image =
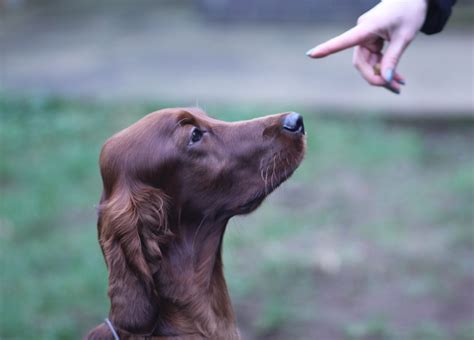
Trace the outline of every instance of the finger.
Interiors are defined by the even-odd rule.
[[[405,78],[397,72],[395,72],[394,79],[392,80],[401,85],[406,85]],[[377,63],[373,63],[371,60],[370,64],[373,65],[374,73],[377,75],[381,75],[380,63],[377,60]]]
[[[338,52],[351,47],[358,45],[370,36],[371,32],[367,29],[365,25],[358,25],[338,36],[323,43],[315,47],[307,52],[306,55],[313,58],[322,58],[334,53]]]
[[[383,76],[387,83],[391,83],[394,78],[395,70],[402,55],[405,50],[409,44],[410,40],[402,38],[392,39],[385,52],[381,62],[381,71]]]
[[[356,68],[364,79],[370,84],[376,86],[382,86],[386,84],[385,80],[378,74],[374,71],[374,67],[378,61],[382,57],[378,54],[372,54],[369,50],[362,46],[356,46],[354,50],[353,59],[353,63]]]
[[[365,48],[366,48],[373,53],[378,54],[383,50],[384,45],[384,41],[382,38],[378,37],[374,39],[370,39],[363,44]]]
[[[399,95],[401,90],[400,85],[395,79],[391,83],[387,83],[377,70],[377,68],[380,64],[380,62],[383,57],[382,53],[373,53],[368,49],[363,46],[357,46],[354,51],[354,57],[353,61],[355,66],[359,71],[364,79],[366,79],[368,83],[374,86],[381,86],[392,92]],[[396,75],[397,78],[401,79],[401,75],[397,74]]]
[[[386,88],[389,91],[395,94],[400,94],[400,90],[397,90],[389,85],[385,85],[382,87]]]
[[[385,83],[384,87],[390,91],[397,94],[400,94],[401,90],[401,84],[397,81],[395,79],[391,81],[393,82],[387,83]]]
[[[395,94],[399,95],[401,91],[400,92],[400,87],[395,87],[390,84],[386,84],[382,86],[385,88],[389,91]]]
[[[397,72],[396,72],[394,77],[394,81],[401,85],[406,85],[406,82],[404,77]]]

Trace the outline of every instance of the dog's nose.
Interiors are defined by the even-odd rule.
[[[300,133],[304,134],[305,132],[304,127],[303,118],[300,114],[295,112],[292,112],[285,116],[285,117],[283,121],[283,128],[288,131],[295,133]]]

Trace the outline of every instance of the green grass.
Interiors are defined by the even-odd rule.
[[[308,153],[300,169],[252,215],[231,220],[226,237],[224,250],[226,274],[242,329],[251,338],[310,338],[316,330],[348,339],[399,338],[428,339],[465,339],[472,335],[470,324],[472,305],[464,305],[474,278],[472,262],[473,246],[474,157],[472,153],[472,136],[445,135],[441,149],[436,135],[387,126],[375,120],[345,121],[321,119],[308,112],[304,114],[308,140]],[[168,103],[108,103],[49,97],[25,97],[1,94],[0,99],[0,256],[1,274],[0,339],[44,338],[49,339],[77,339],[103,319],[108,313],[107,274],[96,237],[95,212],[101,189],[97,154],[106,138],[153,110],[172,105]],[[209,113],[222,120],[239,120],[277,112],[280,108],[222,107],[210,108]],[[460,314],[451,319],[450,313]]]

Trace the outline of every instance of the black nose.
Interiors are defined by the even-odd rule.
[[[283,123],[283,127],[284,129],[294,133],[300,133],[304,134],[305,132],[304,128],[303,117],[299,114],[295,112],[291,112],[284,118]]]

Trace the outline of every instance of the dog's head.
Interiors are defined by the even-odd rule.
[[[195,213],[211,216],[218,214],[228,217],[238,214],[247,213],[256,208],[267,195],[292,174],[302,159],[305,147],[304,128],[302,117],[296,113],[285,113],[247,121],[228,123],[211,118],[199,109],[167,109],[150,114],[131,126],[115,135],[107,141],[103,149],[100,160],[106,200],[124,185],[131,191],[137,188],[152,188],[161,192],[163,204],[171,204],[184,212]]]
[[[104,187],[99,212],[99,238],[109,269],[109,293],[112,303],[112,321],[125,330],[134,333],[152,329],[156,320],[158,292],[153,277],[160,270],[156,266],[162,257],[163,246],[174,235],[172,216],[178,214],[189,220],[200,221],[203,216],[212,220],[226,221],[232,216],[251,212],[262,202],[264,198],[292,174],[303,158],[305,147],[303,118],[295,112],[274,115],[247,121],[228,123],[211,118],[197,108],[179,109],[161,110],[148,115],[134,124],[111,137],[104,145],[100,158],[100,164]]]

